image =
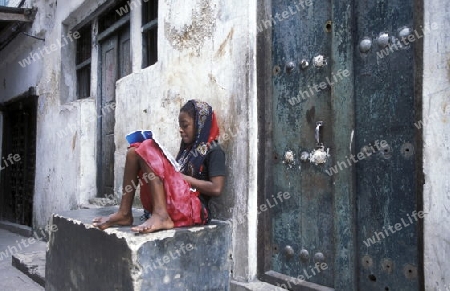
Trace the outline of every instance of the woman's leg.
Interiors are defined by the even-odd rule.
[[[140,225],[132,228],[132,231],[144,233],[148,233],[164,229],[171,229],[175,226],[167,211],[166,196],[163,183],[160,178],[155,175],[147,164],[144,160],[140,158],[139,163],[140,168],[143,172],[145,177],[154,177],[149,181],[145,181],[149,184],[149,188],[151,195],[152,208],[151,211],[151,217],[147,221]]]
[[[134,146],[127,151],[124,173],[123,186],[123,194],[118,212],[114,213],[107,217],[98,217],[93,220],[93,225],[101,229],[105,229],[112,226],[117,225],[132,225],[133,219],[131,211],[136,189],[135,189],[134,185],[138,185],[138,174],[140,170],[140,160],[142,160],[136,152]]]

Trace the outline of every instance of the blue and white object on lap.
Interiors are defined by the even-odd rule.
[[[149,130],[139,130],[132,132],[127,135],[126,134],[126,139],[129,144],[138,143],[142,142],[147,139],[152,139],[152,132]]]

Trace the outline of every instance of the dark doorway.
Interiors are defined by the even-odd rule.
[[[1,177],[0,214],[3,219],[16,223],[24,225],[32,226],[33,201],[36,163],[36,112],[37,96],[28,95],[24,98],[4,105],[2,108],[4,118],[3,137],[1,168]]]

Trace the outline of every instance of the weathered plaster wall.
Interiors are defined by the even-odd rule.
[[[204,0],[187,1],[166,0],[160,1],[159,34],[158,42],[159,60],[154,66],[138,71],[118,81],[116,95],[117,101],[115,135],[116,152],[115,165],[116,192],[120,193],[127,144],[124,137],[129,132],[136,129],[151,129],[155,136],[175,156],[179,148],[178,117],[179,109],[187,100],[195,98],[209,102],[217,114],[221,132],[221,143],[227,155],[227,166],[228,170],[227,185],[222,197],[213,199],[212,209],[216,218],[229,219],[238,215],[243,217],[243,223],[234,225],[234,244],[235,276],[243,278],[248,277],[247,267],[250,259],[248,245],[249,233],[246,226],[248,222],[248,201],[252,196],[256,203],[256,190],[253,186],[256,181],[256,124],[252,111],[256,110],[253,74],[255,70],[254,41],[255,37],[249,24],[253,19],[248,17],[257,11],[254,1],[242,2],[219,0],[210,1]],[[256,216],[254,220],[252,237],[256,237]],[[256,266],[255,256],[252,264]]]
[[[86,139],[93,141],[95,136],[90,127],[94,127],[86,121],[86,112],[90,112],[94,116],[95,108],[93,100],[74,101],[61,103],[62,98],[60,90],[60,84],[63,80],[61,73],[62,62],[67,61],[61,58],[61,49],[48,55],[43,63],[43,73],[39,83],[37,92],[39,96],[37,134],[38,138],[37,149],[37,167],[35,187],[34,220],[34,227],[39,227],[46,223],[52,212],[77,208],[79,204],[87,202],[88,195],[95,196],[95,159],[91,149],[95,143],[86,143]],[[70,12],[78,6],[82,1],[73,1],[56,6],[56,1],[37,1],[38,14],[35,24],[35,32],[44,35],[48,46],[57,43],[57,39],[61,39],[66,33],[61,24],[68,16]],[[87,170],[92,177],[91,186],[86,189],[81,187],[81,182]],[[90,132],[91,136],[85,136]],[[71,90],[76,91],[72,86]],[[86,151],[90,152],[83,155]]]
[[[450,182],[449,178],[450,152],[450,99],[449,95],[450,87],[450,2],[444,1],[425,1],[425,25],[429,26],[433,22],[439,23],[440,30],[424,35],[424,74],[423,97],[423,114],[424,162],[425,183],[424,194],[424,210],[426,214],[424,221],[424,234],[425,280],[426,290],[441,291],[439,290],[450,290]]]

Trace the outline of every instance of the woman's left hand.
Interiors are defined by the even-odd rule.
[[[200,180],[193,177],[182,174],[185,181],[190,184],[191,187],[196,189],[202,193],[203,194],[210,196],[219,196],[224,186],[225,181],[225,177],[221,176],[211,177],[210,180]]]
[[[190,184],[192,184],[192,177],[184,174],[182,173],[184,180]]]

